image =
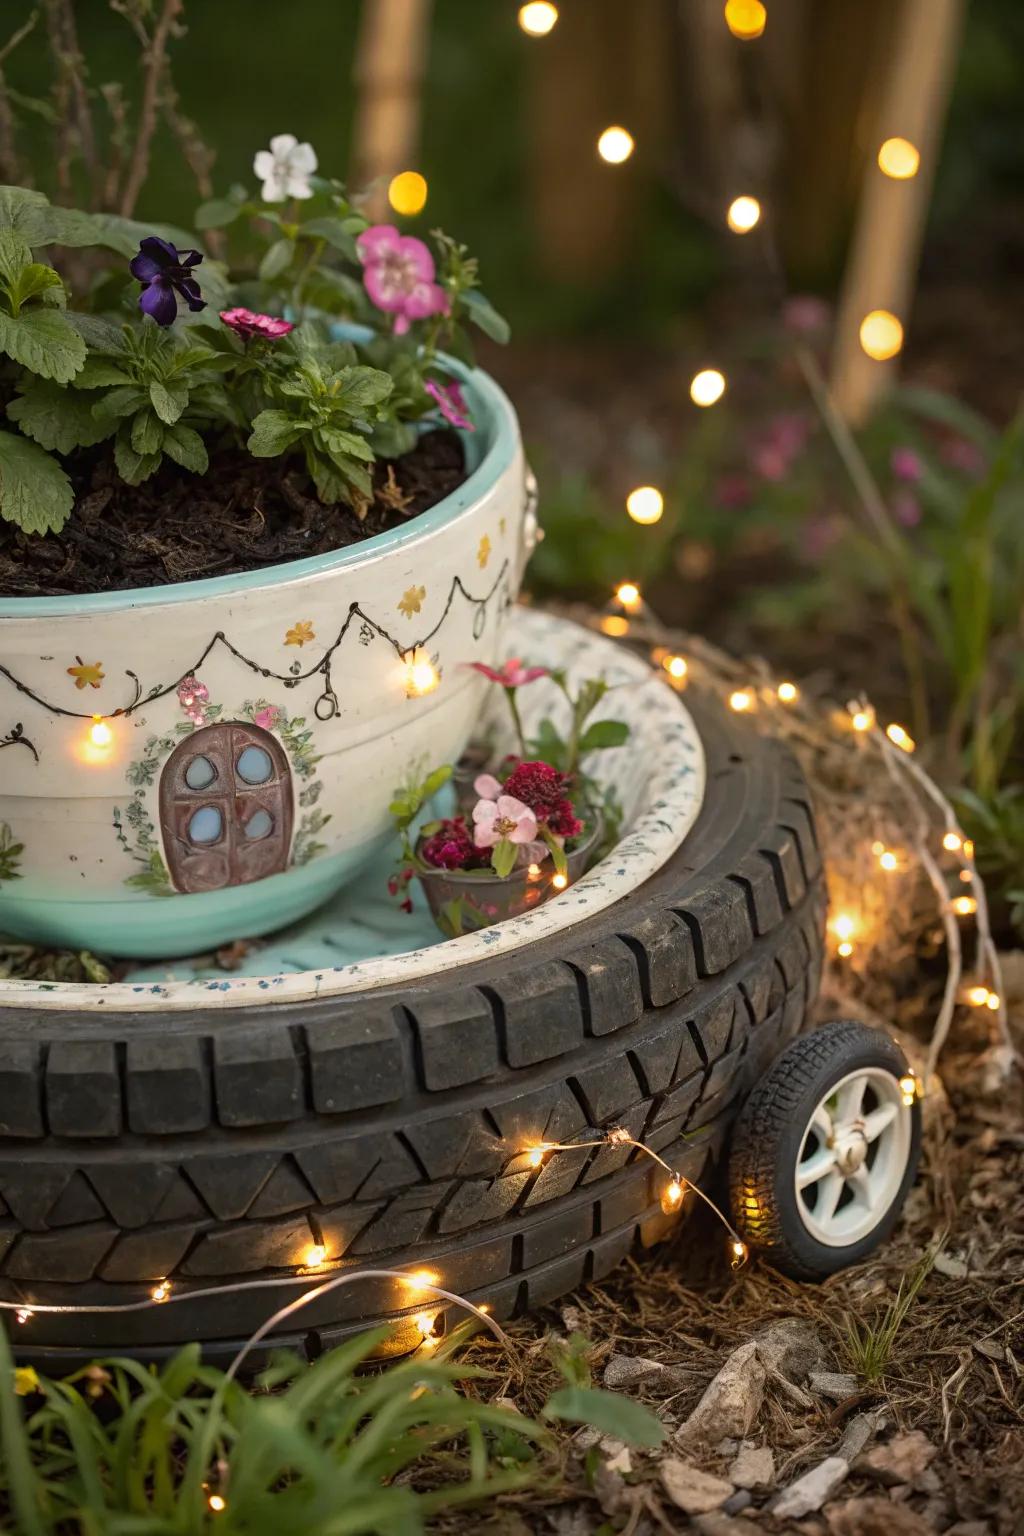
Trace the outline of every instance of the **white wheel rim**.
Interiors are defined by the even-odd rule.
[[[804,1226],[813,1238],[828,1247],[846,1247],[859,1242],[878,1226],[892,1206],[905,1174],[912,1135],[912,1108],[905,1104],[898,1080],[890,1073],[880,1068],[862,1068],[846,1075],[830,1089],[812,1113],[802,1137],[794,1178],[797,1208]]]

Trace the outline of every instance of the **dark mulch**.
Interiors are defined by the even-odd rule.
[[[408,521],[454,491],[466,476],[462,443],[455,433],[443,429],[424,435],[409,453],[393,461],[379,461],[373,468],[374,499],[362,519],[346,504],[323,505],[316,500],[307,477],[294,461],[256,460],[234,448],[213,453],[208,473],[200,477],[183,471],[169,461],[143,485],[129,488],[116,474],[108,446],[76,455],[67,465],[76,487],[76,511],[59,535],[28,536],[0,520],[0,595],[35,596],[115,591],[243,572],[343,548]]]

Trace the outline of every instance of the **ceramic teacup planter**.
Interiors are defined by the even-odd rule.
[[[464,438],[471,472],[458,490],[409,523],[344,550],[243,575],[100,596],[0,599],[0,775],[0,929],[22,938],[131,956],[183,954],[281,927],[328,897],[372,857],[388,834],[391,787],[417,756],[459,756],[479,713],[485,680],[463,662],[495,662],[502,653],[503,615],[515,596],[537,528],[515,415],[505,395],[486,374],[460,370],[477,430]]]

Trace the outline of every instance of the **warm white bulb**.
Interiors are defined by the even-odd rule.
[[[905,752],[912,753],[915,749],[916,744],[907,731],[900,725],[894,722],[887,726],[886,735],[891,742]]]
[[[553,888],[557,890],[564,890],[568,884],[568,878],[566,874],[559,872],[554,875],[551,882]]]
[[[735,233],[744,234],[752,230],[760,220],[761,208],[757,198],[744,195],[734,199],[729,206],[727,213],[728,228]]]
[[[548,35],[557,23],[559,14],[556,6],[548,0],[530,0],[530,3],[521,5],[518,14],[518,22],[521,29],[530,37],[542,37]]]
[[[958,833],[951,831],[945,834],[942,841],[942,845],[945,850],[951,852],[955,852],[960,850],[962,846],[962,838]]]
[[[859,333],[862,349],[872,360],[885,361],[897,356],[903,345],[904,333],[901,321],[891,312],[883,310],[875,310],[868,313],[861,322]]]
[[[742,689],[733,692],[729,698],[729,705],[736,712],[746,712],[752,709],[754,704],[754,697],[750,690]]]
[[[661,519],[664,509],[664,500],[661,491],[652,486],[642,486],[631,491],[626,500],[626,506],[629,517],[639,525],[653,525]]]
[[[885,175],[898,180],[909,179],[916,175],[920,164],[920,152],[912,142],[903,137],[895,136],[885,140],[880,147],[878,153],[878,165]]]
[[[706,369],[697,373],[691,381],[690,396],[694,403],[702,407],[710,407],[722,397],[726,388],[725,376],[717,369]]]
[[[424,649],[418,647],[414,653],[406,657],[406,692],[409,697],[425,695],[437,689],[440,682],[440,675],[436,666]]]
[[[630,158],[635,146],[632,135],[622,126],[610,126],[601,133],[597,142],[598,155],[608,164],[621,164]]]
[[[615,594],[617,601],[625,608],[630,611],[634,610],[640,605],[641,595],[639,587],[634,582],[623,582],[617,588]]]
[[[799,697],[799,690],[796,685],[791,682],[785,681],[778,685],[776,692],[778,699],[782,702],[787,704],[796,702]]]
[[[664,660],[663,667],[674,680],[680,681],[686,678],[688,673],[688,664],[685,658],[679,655],[669,655]]]

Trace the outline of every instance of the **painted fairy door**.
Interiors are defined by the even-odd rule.
[[[171,883],[179,892],[196,893],[249,883],[286,869],[294,820],[290,769],[285,752],[273,735],[254,725],[233,721],[200,727],[177,746],[164,767],[160,784],[160,817]]]

